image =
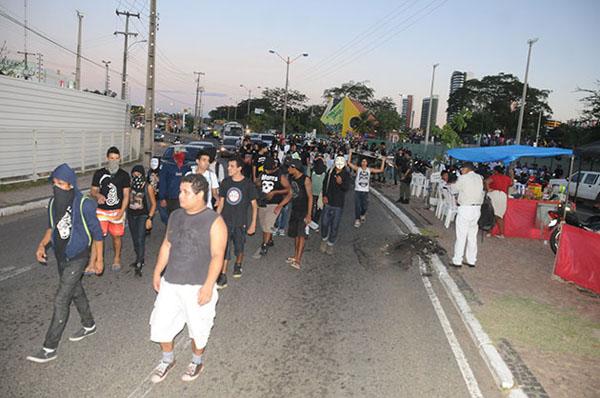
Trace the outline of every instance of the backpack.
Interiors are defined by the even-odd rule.
[[[488,232],[492,230],[495,225],[495,218],[494,209],[490,198],[486,195],[483,202],[481,206],[481,213],[478,222],[479,229]]]

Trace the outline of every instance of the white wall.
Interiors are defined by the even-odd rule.
[[[115,145],[120,149],[122,160],[132,160],[140,157],[140,133],[136,130],[132,132],[129,126],[128,106],[125,101],[100,95],[56,87],[52,87],[36,82],[0,76],[0,183],[36,179],[49,173],[58,165],[65,162],[78,171],[99,167],[104,160],[106,151],[110,146]]]

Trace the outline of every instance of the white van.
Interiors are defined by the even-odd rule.
[[[571,183],[569,187],[569,195],[574,196],[577,189],[577,198],[593,201],[600,201],[600,171],[581,171],[571,175]],[[567,186],[567,179],[552,179],[549,183],[553,186]],[[577,183],[579,180],[579,186],[577,187]]]

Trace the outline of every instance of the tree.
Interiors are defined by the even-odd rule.
[[[449,123],[444,125],[441,129],[437,126],[433,126],[432,133],[437,138],[448,148],[452,148],[460,146],[463,143],[459,135],[452,127]]]
[[[587,93],[586,97],[581,99],[585,106],[583,113],[583,120],[586,121],[591,122],[595,121],[596,122],[600,121],[600,80],[596,80],[596,85],[599,87],[595,90],[591,89],[586,89],[578,88],[577,90],[578,92]]]
[[[448,100],[448,113],[456,113],[464,109],[469,110],[473,115],[472,119],[464,129],[464,133],[472,135],[491,132],[497,129],[501,130],[509,137],[514,137],[518,121],[518,106],[514,107],[520,100],[523,88],[523,84],[514,75],[501,73],[493,76],[485,76],[481,80],[473,79],[466,81],[463,87],[454,92]],[[526,101],[526,110],[523,122],[524,137],[535,137],[537,125],[538,115],[542,111],[544,120],[553,113],[547,102],[550,91],[529,86]]]
[[[369,87],[363,82],[357,82],[352,81],[342,84],[342,87],[334,87],[324,90],[323,94],[323,98],[327,99],[331,97],[331,98],[338,99],[348,96],[362,103],[363,105],[368,106],[373,98],[374,96],[374,89]]]

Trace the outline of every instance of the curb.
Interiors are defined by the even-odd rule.
[[[438,256],[434,255],[432,258],[432,263],[444,288],[460,315],[470,335],[487,365],[498,387],[502,390],[511,390],[509,394],[509,398],[520,398],[527,397],[523,390],[515,386],[514,376],[496,349],[488,335],[484,331],[480,323],[476,318],[471,309],[464,296],[457,286]],[[421,235],[420,231],[410,218],[381,193],[371,187],[371,191],[408,229],[412,233]]]
[[[45,198],[24,203],[18,205],[14,205],[0,208],[0,217],[9,216],[33,210],[42,208],[46,208],[50,198],[50,196]],[[81,191],[84,195],[89,193],[89,189]]]

